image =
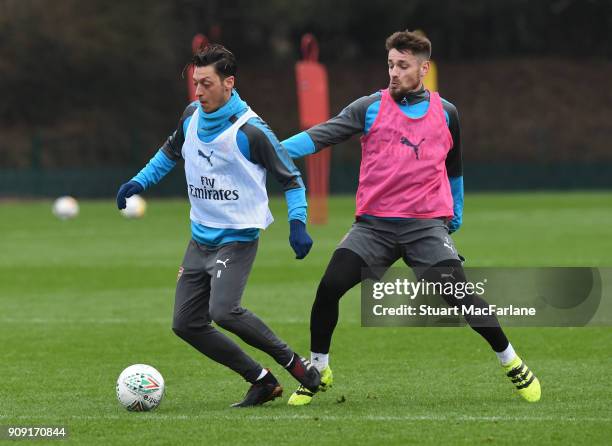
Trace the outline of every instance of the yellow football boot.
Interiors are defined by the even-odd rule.
[[[296,391],[291,395],[288,401],[288,405],[295,406],[301,406],[309,404],[313,398],[315,393],[303,386],[301,384]],[[320,372],[321,376],[321,383],[317,391],[323,391],[323,392],[332,387],[333,381],[333,376],[331,368],[328,366]]]
[[[508,364],[502,366],[507,375],[515,386],[520,396],[528,402],[536,402],[540,400],[541,394],[541,388],[539,380],[521,359],[517,356]]]

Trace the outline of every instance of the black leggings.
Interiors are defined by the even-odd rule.
[[[325,354],[329,352],[333,332],[337,324],[339,315],[339,300],[347,291],[362,281],[362,269],[367,267],[365,261],[358,255],[352,251],[341,247],[335,251],[320,282],[312,309],[310,326],[311,336],[311,351]],[[485,339],[496,353],[506,349],[509,343],[495,316],[488,316],[488,320],[479,319],[467,320],[471,327]],[[432,268],[424,272],[421,277],[429,281],[441,281],[440,272],[452,273],[455,281],[466,281],[465,275],[460,261],[454,260],[448,260],[437,264]],[[471,304],[477,307],[487,307],[486,301],[475,295],[471,297]],[[451,307],[460,303],[467,304],[466,299],[459,301],[454,298],[450,298],[446,301]]]

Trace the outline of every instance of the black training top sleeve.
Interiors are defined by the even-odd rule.
[[[463,175],[462,149],[459,117],[457,109],[453,104],[445,100],[442,100],[443,108],[447,112],[449,119],[449,128],[453,141],[453,145],[450,151],[448,152],[446,160],[446,166],[448,177],[459,177]]]
[[[182,158],[182,147],[185,139],[184,130],[183,128],[185,120],[192,116],[197,107],[197,103],[190,103],[185,109],[179,121],[177,129],[167,138],[161,149],[171,160],[176,161]]]
[[[312,127],[306,131],[314,143],[316,152],[328,146],[337,144],[346,140],[355,134],[364,132],[365,119],[367,108],[374,102],[380,99],[380,93],[377,92],[369,96],[361,97],[350,104],[345,108],[336,116],[321,124]]]

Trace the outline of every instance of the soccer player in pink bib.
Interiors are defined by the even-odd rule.
[[[338,320],[339,300],[349,290],[362,281],[362,270],[385,270],[400,258],[415,271],[418,278],[433,282],[467,282],[459,254],[450,235],[461,226],[463,207],[463,180],[460,130],[457,109],[437,93],[426,90],[422,83],[430,67],[431,43],[427,38],[416,32],[400,31],[387,38],[389,88],[354,101],[335,117],[281,142],[293,158],[299,158],[344,141],[355,134],[361,133],[362,156],[356,200],[356,221],[335,251],[319,284],[311,315],[311,361],[321,373],[321,391],[331,387],[334,378],[328,361],[332,335]],[[540,398],[541,392],[539,380],[515,352],[494,315],[465,318],[471,327],[486,340],[499,359],[505,373],[525,400],[536,403]],[[310,403],[315,393],[301,385],[289,399],[289,405],[304,405]],[[444,299],[452,306],[471,304],[483,308],[488,304],[477,295],[470,295],[468,301],[451,296]]]

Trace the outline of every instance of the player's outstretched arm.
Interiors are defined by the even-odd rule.
[[[117,196],[117,205],[120,210],[126,208],[126,199],[135,194],[139,194],[152,185],[156,184],[172,170],[176,164],[176,161],[170,160],[164,153],[161,148],[157,153],[138,174],[129,181],[120,186]]]
[[[184,140],[185,130],[197,106],[195,102],[189,105],[184,111],[177,128],[167,139],[163,146],[160,148],[156,154],[138,174],[129,181],[120,186],[117,196],[117,207],[123,210],[126,206],[126,199],[133,195],[141,193],[152,185],[156,184],[170,172],[175,167],[177,160],[182,157],[181,151]]]
[[[176,161],[170,160],[161,148],[157,153],[138,174],[129,181],[120,186],[117,196],[117,205],[120,210],[126,208],[126,199],[134,195],[142,192],[153,184],[156,184],[172,170],[176,164]]]
[[[338,144],[348,139],[352,136],[364,131],[366,111],[370,105],[378,99],[376,95],[365,96],[351,103],[336,116],[323,123],[316,125],[285,140],[281,143],[286,149],[292,159],[300,158],[317,152],[327,147]]]

